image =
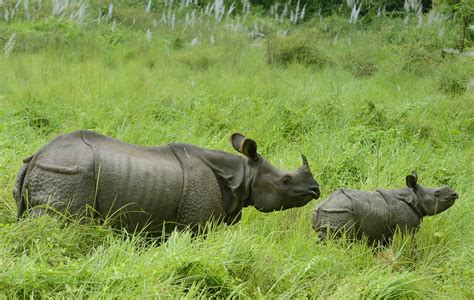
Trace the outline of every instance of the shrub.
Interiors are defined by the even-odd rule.
[[[402,68],[403,70],[420,76],[428,73],[435,64],[440,61],[440,55],[438,51],[431,51],[424,47],[416,44],[412,44],[402,50],[402,58],[403,56]]]
[[[295,33],[285,37],[274,36],[268,39],[266,43],[266,48],[267,64],[281,64],[283,65],[295,62],[307,65],[313,65],[321,67],[328,63],[328,59],[324,53],[320,49],[318,42],[319,42],[318,35],[313,31],[304,31]]]
[[[371,53],[364,51],[354,52],[352,51],[343,56],[341,60],[343,67],[347,70],[351,72],[354,77],[364,77],[373,75],[378,69],[376,64],[373,58]]]

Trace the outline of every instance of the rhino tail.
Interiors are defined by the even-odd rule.
[[[23,160],[23,164],[17,177],[13,191],[13,196],[16,202],[18,210],[17,216],[17,220],[20,220],[22,216],[26,209],[26,201],[25,196],[23,190],[23,185],[28,169],[30,163],[33,157],[34,156],[31,156]]]

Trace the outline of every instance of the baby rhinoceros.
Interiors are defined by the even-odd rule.
[[[444,211],[453,205],[458,196],[456,192],[447,186],[436,188],[425,188],[417,183],[417,174],[414,172],[406,177],[407,188],[392,190],[377,190],[373,192],[345,189],[339,189],[335,191],[324,201],[313,210],[312,223],[313,228],[317,231],[320,239],[325,240],[329,234],[340,237],[345,233],[348,238],[360,239],[365,235],[370,245],[379,242],[383,244],[389,243],[396,229],[399,228],[402,234],[416,232],[424,216],[431,216]]]
[[[258,153],[256,142],[240,134],[232,134],[231,141],[233,148],[247,157],[235,155],[221,151],[210,150],[187,144],[175,143],[154,147],[144,147],[128,144],[91,131],[78,131],[58,136],[29,158],[25,159],[17,179],[13,193],[17,203],[19,219],[28,209],[30,218],[53,211],[66,212],[78,216],[93,216],[100,219],[110,216],[122,227],[132,230],[143,230],[148,233],[169,232],[175,228],[193,227],[212,219],[230,224],[240,221],[242,207],[253,206],[260,211],[268,212],[302,206],[320,195],[319,186],[312,174],[304,155],[302,166],[294,171],[283,171],[274,167]]]

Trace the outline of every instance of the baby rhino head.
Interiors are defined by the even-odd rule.
[[[416,172],[414,172],[406,177],[406,183],[408,187],[412,189],[417,196],[419,201],[418,205],[423,215],[431,216],[440,213],[444,211],[453,205],[455,201],[458,197],[457,193],[448,186],[444,186],[437,188],[429,188],[423,187],[418,184],[418,178]]]
[[[256,142],[240,134],[236,133],[231,136],[232,144],[235,150],[247,156],[246,167],[250,169],[252,176],[250,187],[250,204],[260,211],[267,212],[286,209],[303,206],[313,199],[319,198],[320,194],[319,186],[312,174],[306,157],[302,155],[302,164],[297,170],[291,171],[284,171],[277,168],[272,165],[257,152],[257,146]]]

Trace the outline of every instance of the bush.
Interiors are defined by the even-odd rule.
[[[34,53],[45,48],[57,50],[67,48],[74,50],[76,43],[80,43],[84,47],[95,48],[94,39],[90,38],[90,32],[83,28],[78,27],[72,22],[66,21],[62,21],[52,18],[47,18],[28,25],[17,23],[7,26],[0,26],[0,41],[8,41],[12,34],[16,32],[16,43],[14,48],[14,52],[19,53]]]
[[[402,58],[403,56],[402,68],[403,70],[416,75],[423,75],[429,73],[432,67],[438,63],[441,59],[439,51],[430,50],[422,46],[416,44],[412,44],[402,50]]]
[[[296,33],[284,37],[274,36],[268,39],[266,43],[266,48],[267,64],[281,64],[283,65],[295,62],[307,65],[313,65],[321,67],[328,63],[328,59],[324,53],[320,49],[318,44],[319,40],[316,31],[304,31]]]
[[[472,63],[470,64],[465,62],[460,58],[454,58],[449,60],[443,65],[441,70],[439,73],[438,84],[438,88],[442,91],[447,94],[454,95],[458,95],[464,93],[467,89],[469,81],[474,73],[474,68]]]
[[[351,51],[342,57],[341,61],[344,68],[345,69],[351,72],[354,77],[364,77],[373,75],[378,69],[376,64],[372,56],[372,54],[366,51],[356,52]]]

